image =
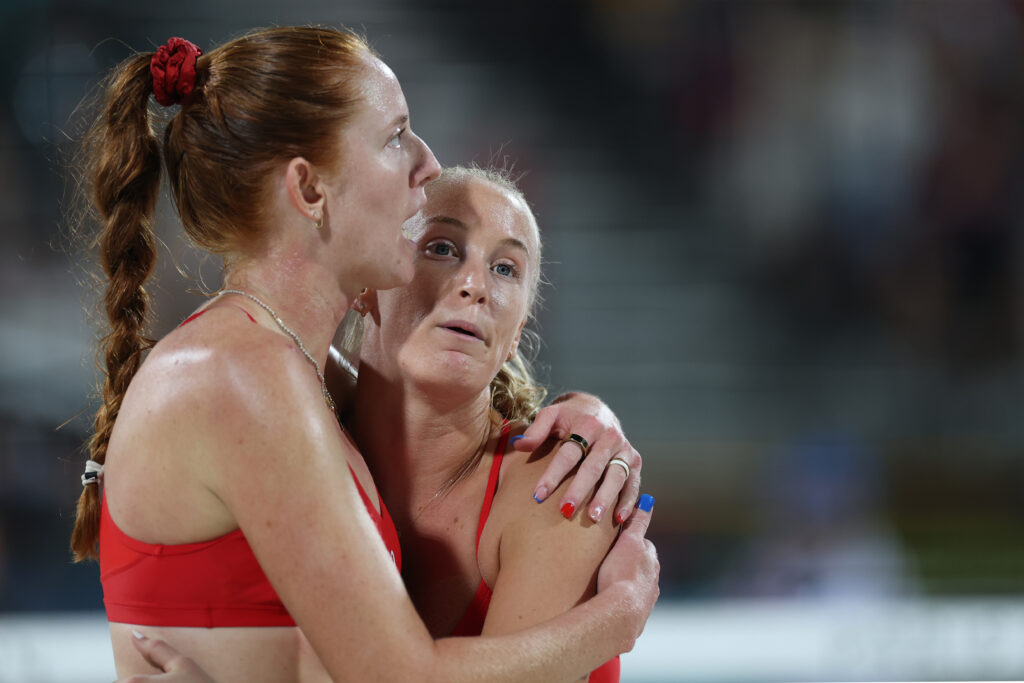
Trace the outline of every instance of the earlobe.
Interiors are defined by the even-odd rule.
[[[512,352],[513,356],[517,350],[527,320],[525,317],[520,324],[513,339]]]
[[[526,322],[525,318],[520,324],[513,339],[513,343],[507,358],[505,362],[511,362],[517,353],[522,333]]]
[[[365,317],[373,308],[376,300],[376,290],[371,290],[364,288],[352,303],[352,309],[356,311],[361,317]]]

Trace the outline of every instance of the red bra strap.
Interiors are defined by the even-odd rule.
[[[505,448],[507,443],[511,424],[506,420],[503,425],[500,440],[494,455],[478,525],[476,540],[476,549],[478,553],[480,539],[487,520],[496,490]]]
[[[179,328],[183,326],[194,320],[203,314],[210,309],[203,309],[187,317],[184,321],[179,324]],[[243,308],[239,306],[233,306],[244,313],[255,325],[257,322],[250,313]]]

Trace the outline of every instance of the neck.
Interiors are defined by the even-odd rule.
[[[441,401],[437,393],[387,378],[364,362],[360,368],[350,429],[373,474],[376,483],[396,520],[411,520],[430,504],[456,471],[484,445],[494,432],[488,390],[459,398],[444,392]]]
[[[252,295],[271,308],[283,323],[295,333],[323,370],[325,365],[331,340],[349,306],[350,298],[337,283],[337,275],[327,272],[317,264],[304,260],[293,254],[273,253],[256,259],[243,261],[231,267],[224,279],[224,288],[239,290]],[[270,322],[270,315],[261,310]],[[277,325],[271,321],[271,325],[277,330]]]

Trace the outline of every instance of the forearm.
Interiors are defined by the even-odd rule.
[[[508,635],[473,638],[448,638],[436,642],[434,667],[424,680],[466,682],[483,680],[512,683],[522,681],[573,681],[615,656],[631,649],[643,621],[629,588],[624,585],[613,585],[595,597],[565,613],[533,627]]]

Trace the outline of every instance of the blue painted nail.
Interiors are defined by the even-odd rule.
[[[517,435],[515,436],[514,436],[509,439],[509,443],[512,444],[516,442],[518,440],[524,438],[524,435]]]
[[[548,496],[548,492],[547,487],[542,485],[538,487],[533,495],[533,499],[538,503],[542,503]]]
[[[653,509],[655,501],[654,497],[648,494],[644,494],[640,496],[638,504],[639,509],[645,512],[649,512]]]

